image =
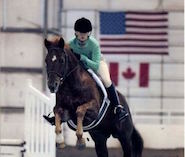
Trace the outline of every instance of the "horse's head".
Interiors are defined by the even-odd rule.
[[[65,76],[67,71],[68,58],[67,54],[64,50],[64,42],[63,38],[58,38],[54,41],[47,41],[49,40],[45,39],[45,45],[48,51],[47,55],[45,60],[47,73],[48,79],[48,86],[50,90],[50,92],[55,93],[58,91],[59,87],[61,82]]]

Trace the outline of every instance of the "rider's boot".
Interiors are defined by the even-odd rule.
[[[116,90],[113,84],[113,82],[110,87],[106,88],[107,89],[108,97],[114,106],[114,112],[120,121],[124,119],[129,115],[127,111],[125,109],[120,103],[120,101]]]
[[[43,114],[44,119],[52,125],[55,125],[55,117],[54,116],[50,116],[51,113],[49,113],[48,116],[44,115]],[[67,122],[69,119],[69,112],[66,110],[64,110],[63,114],[61,116],[61,124],[63,122]]]
[[[44,119],[49,123],[52,125],[55,125],[55,117],[53,116],[51,117],[48,115],[49,116],[43,115]]]

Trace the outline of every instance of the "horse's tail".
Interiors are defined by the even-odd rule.
[[[134,156],[132,157],[141,157],[142,156],[143,144],[143,140],[141,136],[138,131],[137,131],[135,127],[134,126],[133,134],[132,132],[132,137],[133,151]]]

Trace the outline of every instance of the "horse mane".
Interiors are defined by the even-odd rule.
[[[65,39],[61,36],[55,35],[56,36],[49,37],[48,40],[49,41],[53,44],[56,45],[59,43],[60,39],[61,38]],[[65,43],[64,48],[64,49],[69,50],[70,50],[70,48],[69,44]],[[65,41],[65,40],[64,39],[64,41]]]

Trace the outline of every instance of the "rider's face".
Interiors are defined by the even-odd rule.
[[[86,41],[87,40],[89,35],[90,35],[90,32],[84,33],[80,33],[82,32],[75,31],[75,34],[78,40],[82,42]]]

